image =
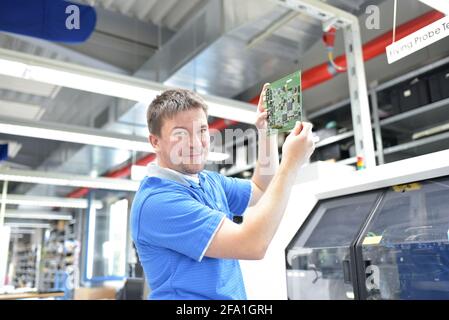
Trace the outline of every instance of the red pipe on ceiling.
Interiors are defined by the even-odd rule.
[[[438,11],[433,10],[401,25],[396,28],[396,40],[401,39],[410,34],[444,17],[444,14]],[[302,89],[306,90],[333,78],[334,74],[329,73],[327,62],[311,68],[302,73]],[[364,61],[370,60],[382,54],[385,54],[385,48],[392,43],[392,30],[390,30],[363,45],[363,57]],[[340,66],[346,67],[346,55],[341,55],[335,59],[335,63]],[[259,97],[257,96],[249,102],[257,105]]]
[[[444,17],[443,13],[433,10],[401,25],[396,28],[396,41]],[[336,75],[329,73],[328,63],[323,63],[302,72],[302,89],[306,90],[331,79]],[[386,46],[390,45],[392,40],[392,29],[363,45],[363,57],[364,61],[370,60],[380,55],[385,53]],[[120,168],[112,171],[103,175],[106,177],[117,178],[121,178],[129,176],[131,172],[131,166],[134,164],[128,164]],[[227,127],[239,123],[236,121],[224,119],[220,119],[213,122],[209,126],[210,129],[222,130]],[[66,195],[72,198],[79,198],[85,196],[89,190],[88,188],[80,188]],[[136,165],[146,165],[155,159],[155,154],[150,154],[136,161]],[[346,67],[346,55],[341,55],[335,59],[335,63],[340,66]],[[258,105],[259,95],[250,100],[250,103]]]

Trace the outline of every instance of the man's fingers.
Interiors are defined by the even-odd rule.
[[[261,119],[266,119],[268,117],[268,113],[269,112],[265,111],[261,113],[260,112],[259,117]]]
[[[267,112],[263,112],[258,115],[258,116],[255,124],[258,129],[263,129],[267,127],[267,122],[268,114]]]
[[[260,95],[258,106],[258,110],[261,112],[263,112],[265,109],[264,103],[265,101],[265,94],[267,87],[268,89],[269,83],[265,83],[263,87],[262,91]]]
[[[303,122],[303,129],[300,134],[302,135],[306,135],[311,134],[313,126],[311,123],[307,122]]]
[[[303,123],[299,121],[297,121],[295,126],[292,131],[292,133],[295,137],[296,136],[303,130]]]
[[[257,117],[256,121],[260,121],[267,120],[268,116],[268,112],[266,111],[262,112],[257,115]]]

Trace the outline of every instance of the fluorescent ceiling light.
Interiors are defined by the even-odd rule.
[[[449,1],[447,0],[418,0],[425,4],[445,14],[445,15],[449,15]]]
[[[70,88],[95,93],[136,101],[150,101],[158,94],[167,88],[158,83],[139,79],[129,76],[125,76],[110,72],[107,72],[74,64],[31,55],[11,50],[0,49],[0,73],[6,75]]]
[[[29,170],[19,170],[3,168],[0,168],[0,181],[4,180],[17,182],[39,184],[57,185],[61,186],[78,187],[83,187],[97,189],[103,189],[123,191],[137,191],[139,184],[137,181],[132,181],[127,179],[107,178],[94,178],[87,176],[68,174],[57,173]]]
[[[52,99],[58,94],[61,87],[45,83],[28,80],[22,78],[9,76],[5,75],[0,75],[0,88],[12,91],[44,97]]]
[[[64,125],[40,121],[38,122],[27,120],[8,117],[0,117],[0,132],[7,134],[59,141],[77,143],[129,150],[151,153],[155,152],[148,140],[144,137],[132,135],[128,135],[112,132],[106,132],[103,130],[80,127],[76,126]],[[222,161],[230,157],[227,154],[214,152],[210,152],[208,158],[211,161]]]
[[[51,212],[44,212],[46,211],[40,212],[32,212],[20,210],[7,210],[5,213],[5,218],[31,219],[46,220],[64,220],[68,221],[72,220],[72,216],[69,214],[63,214]]]
[[[5,220],[5,225],[10,227],[13,228],[40,228],[47,229],[51,227],[50,224],[46,223],[29,223],[23,222],[25,223],[19,222],[6,222]]]
[[[4,202],[8,205],[14,205],[37,206],[48,207],[71,208],[75,208],[86,209],[88,206],[88,199],[61,198],[55,197],[31,196],[27,195],[11,194],[7,194]],[[96,209],[100,209],[103,207],[103,203],[98,200],[93,200],[93,205]],[[0,203],[2,203],[4,199],[0,198]]]
[[[151,81],[81,66],[74,64],[31,55],[11,50],[0,49],[0,74],[12,76],[80,90],[141,102],[148,104],[156,95],[170,87]],[[256,112],[255,106],[248,103],[239,102],[234,100],[204,95],[202,96],[209,105],[209,112],[211,116],[223,118],[253,124],[255,120]]]
[[[20,78],[24,78],[27,67],[25,64],[17,62],[0,59],[0,69],[2,74],[4,75],[16,77]]]
[[[225,119],[229,119],[244,123],[253,124],[255,123],[256,115],[256,107],[251,104],[223,98],[212,96],[206,96],[202,95],[208,106],[208,114],[217,117]]]
[[[128,84],[126,79],[108,79],[108,75],[104,77],[92,75],[85,75],[68,71],[53,69],[47,67],[33,66],[27,66],[26,72],[24,77],[27,79],[85,91],[136,101],[150,101],[156,97],[159,93],[163,91],[163,88],[159,89],[157,88],[153,89],[137,84]]]
[[[133,136],[110,132],[106,132],[102,130],[67,125],[63,125],[39,121],[39,122],[7,117],[0,117],[0,132],[7,134],[45,139],[57,141],[61,141],[91,145],[147,152],[153,152],[153,149],[147,139],[139,136]]]
[[[31,229],[23,229],[15,228],[11,228],[11,234],[16,234],[14,235],[23,234],[34,234],[35,232],[35,230]]]
[[[23,119],[37,120],[41,118],[45,111],[45,109],[38,105],[31,104],[25,103],[21,103],[10,101],[4,100],[0,100],[0,115],[8,117],[15,117]],[[10,79],[15,79],[14,77]]]

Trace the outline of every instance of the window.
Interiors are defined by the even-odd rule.
[[[98,210],[91,208],[89,213],[88,224],[87,256],[86,269],[86,280],[96,281],[122,279],[126,274],[126,258],[128,230],[128,207],[129,203],[127,199],[121,199],[102,209]]]

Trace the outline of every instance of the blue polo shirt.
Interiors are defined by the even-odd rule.
[[[238,260],[210,258],[203,256],[224,218],[232,220],[234,215],[242,215],[249,203],[252,191],[251,182],[247,180],[227,177],[214,172],[204,170],[198,174],[199,184],[169,170],[153,165],[148,165],[148,174],[142,181],[133,201],[131,216],[132,236],[151,291],[149,299],[246,299],[246,293]]]

